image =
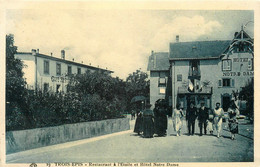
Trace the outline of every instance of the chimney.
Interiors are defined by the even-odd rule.
[[[51,51],[51,56],[53,56],[53,53]]]
[[[151,52],[151,55],[155,54],[154,53],[153,49]]]
[[[74,61],[74,58],[71,60]]]
[[[39,54],[39,49],[37,49],[36,53]]]
[[[34,49],[32,49],[32,55],[35,56],[36,54],[36,50]]]
[[[176,42],[179,42],[179,35],[176,35]]]
[[[65,59],[65,50],[61,50],[61,58],[64,59]]]

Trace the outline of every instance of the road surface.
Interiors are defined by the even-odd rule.
[[[209,135],[199,136],[198,134],[199,130],[197,122],[196,124],[194,136],[187,136],[187,129],[185,123],[183,127],[182,136],[177,137],[173,129],[170,117],[168,120],[168,129],[166,137],[143,138],[133,133],[134,120],[130,121],[131,130],[103,136],[55,145],[21,152],[10,154],[6,156],[7,163],[44,163],[67,162],[137,162],[239,162],[243,161],[247,162],[253,161],[253,125],[244,124],[240,121],[239,130],[240,135],[238,135],[234,141],[230,139],[230,135],[227,129],[227,123],[223,124],[222,138],[218,138],[214,135]]]

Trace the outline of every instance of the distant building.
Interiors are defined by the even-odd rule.
[[[15,54],[15,58],[22,60],[27,67],[23,69],[25,80],[26,78],[27,85],[26,85],[29,90],[38,90],[46,92],[50,91],[53,92],[67,92],[67,85],[69,80],[69,76],[73,74],[82,74],[88,71],[98,71],[103,72],[112,73],[112,71],[95,67],[81,63],[74,62],[74,60],[70,61],[65,59],[65,51],[61,49],[61,58],[53,57],[51,53],[51,55],[40,54],[38,49],[32,49],[32,52],[19,52]]]
[[[254,41],[243,29],[239,32],[236,32],[232,41],[205,41],[183,42],[179,42],[179,36],[176,36],[176,43],[170,43],[169,53],[159,52],[160,53],[153,52],[149,58],[148,69],[150,72],[150,100],[153,105],[157,99],[161,98],[166,99],[173,108],[174,108],[178,102],[185,110],[190,102],[192,102],[198,106],[202,100],[209,108],[214,108],[216,102],[220,102],[226,112],[233,95],[233,91],[240,91],[254,76],[254,69],[253,65],[254,55]],[[242,103],[238,105],[242,106]]]

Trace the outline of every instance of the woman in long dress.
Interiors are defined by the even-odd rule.
[[[142,131],[143,121],[142,114],[139,110],[137,113],[137,118],[135,123],[134,132],[138,134],[139,136]]]
[[[147,103],[146,108],[143,112],[143,137],[146,138],[152,138],[154,134],[154,114],[152,110],[150,109],[151,105],[149,103],[148,105]]]
[[[176,136],[180,136],[181,134],[182,125],[182,121],[183,113],[181,108],[180,110],[180,106],[178,103],[176,107],[173,111],[172,117],[173,119],[173,123],[174,129],[176,132],[177,133]]]
[[[237,118],[239,117],[239,113],[240,114],[238,109],[234,101],[231,101],[231,102],[230,106],[228,110],[229,118],[228,123],[231,134],[231,139],[234,140],[235,138],[235,134],[239,133],[238,132],[238,122]]]
[[[214,122],[217,133],[217,136],[219,139],[220,135],[222,128],[222,119],[224,116],[224,112],[222,108],[220,107],[220,103],[218,102],[217,101],[216,106],[213,112],[214,116]]]

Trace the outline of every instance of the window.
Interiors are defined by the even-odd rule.
[[[219,80],[218,85],[220,88],[222,85],[222,80]]]
[[[252,59],[248,59],[248,70],[252,70],[253,68],[252,69],[253,64]]]
[[[233,79],[231,80],[232,82],[231,86],[234,87],[235,87],[235,80]]]
[[[229,59],[225,60],[222,60],[222,70],[225,71],[230,71],[231,69],[231,60]]]
[[[166,85],[166,78],[159,78],[159,86],[162,85]]]
[[[223,83],[223,87],[230,87],[231,85],[230,86],[231,82],[230,84],[230,79],[223,79],[222,82]]]
[[[81,68],[77,68],[77,74],[81,74]]]
[[[44,83],[44,93],[48,92],[49,88],[49,83]]]
[[[189,70],[189,79],[199,79],[200,77],[200,62],[198,60],[194,60],[189,62],[190,63]]]
[[[45,60],[44,61],[44,74],[49,74],[49,61]]]
[[[166,91],[166,87],[159,87],[159,94],[160,94],[164,95]]]
[[[72,73],[72,67],[70,66],[68,66],[68,75],[71,75]]]
[[[56,73],[57,75],[61,75],[61,65],[62,64],[58,63],[56,65]]]
[[[178,74],[177,77],[177,81],[182,81],[182,74]]]

